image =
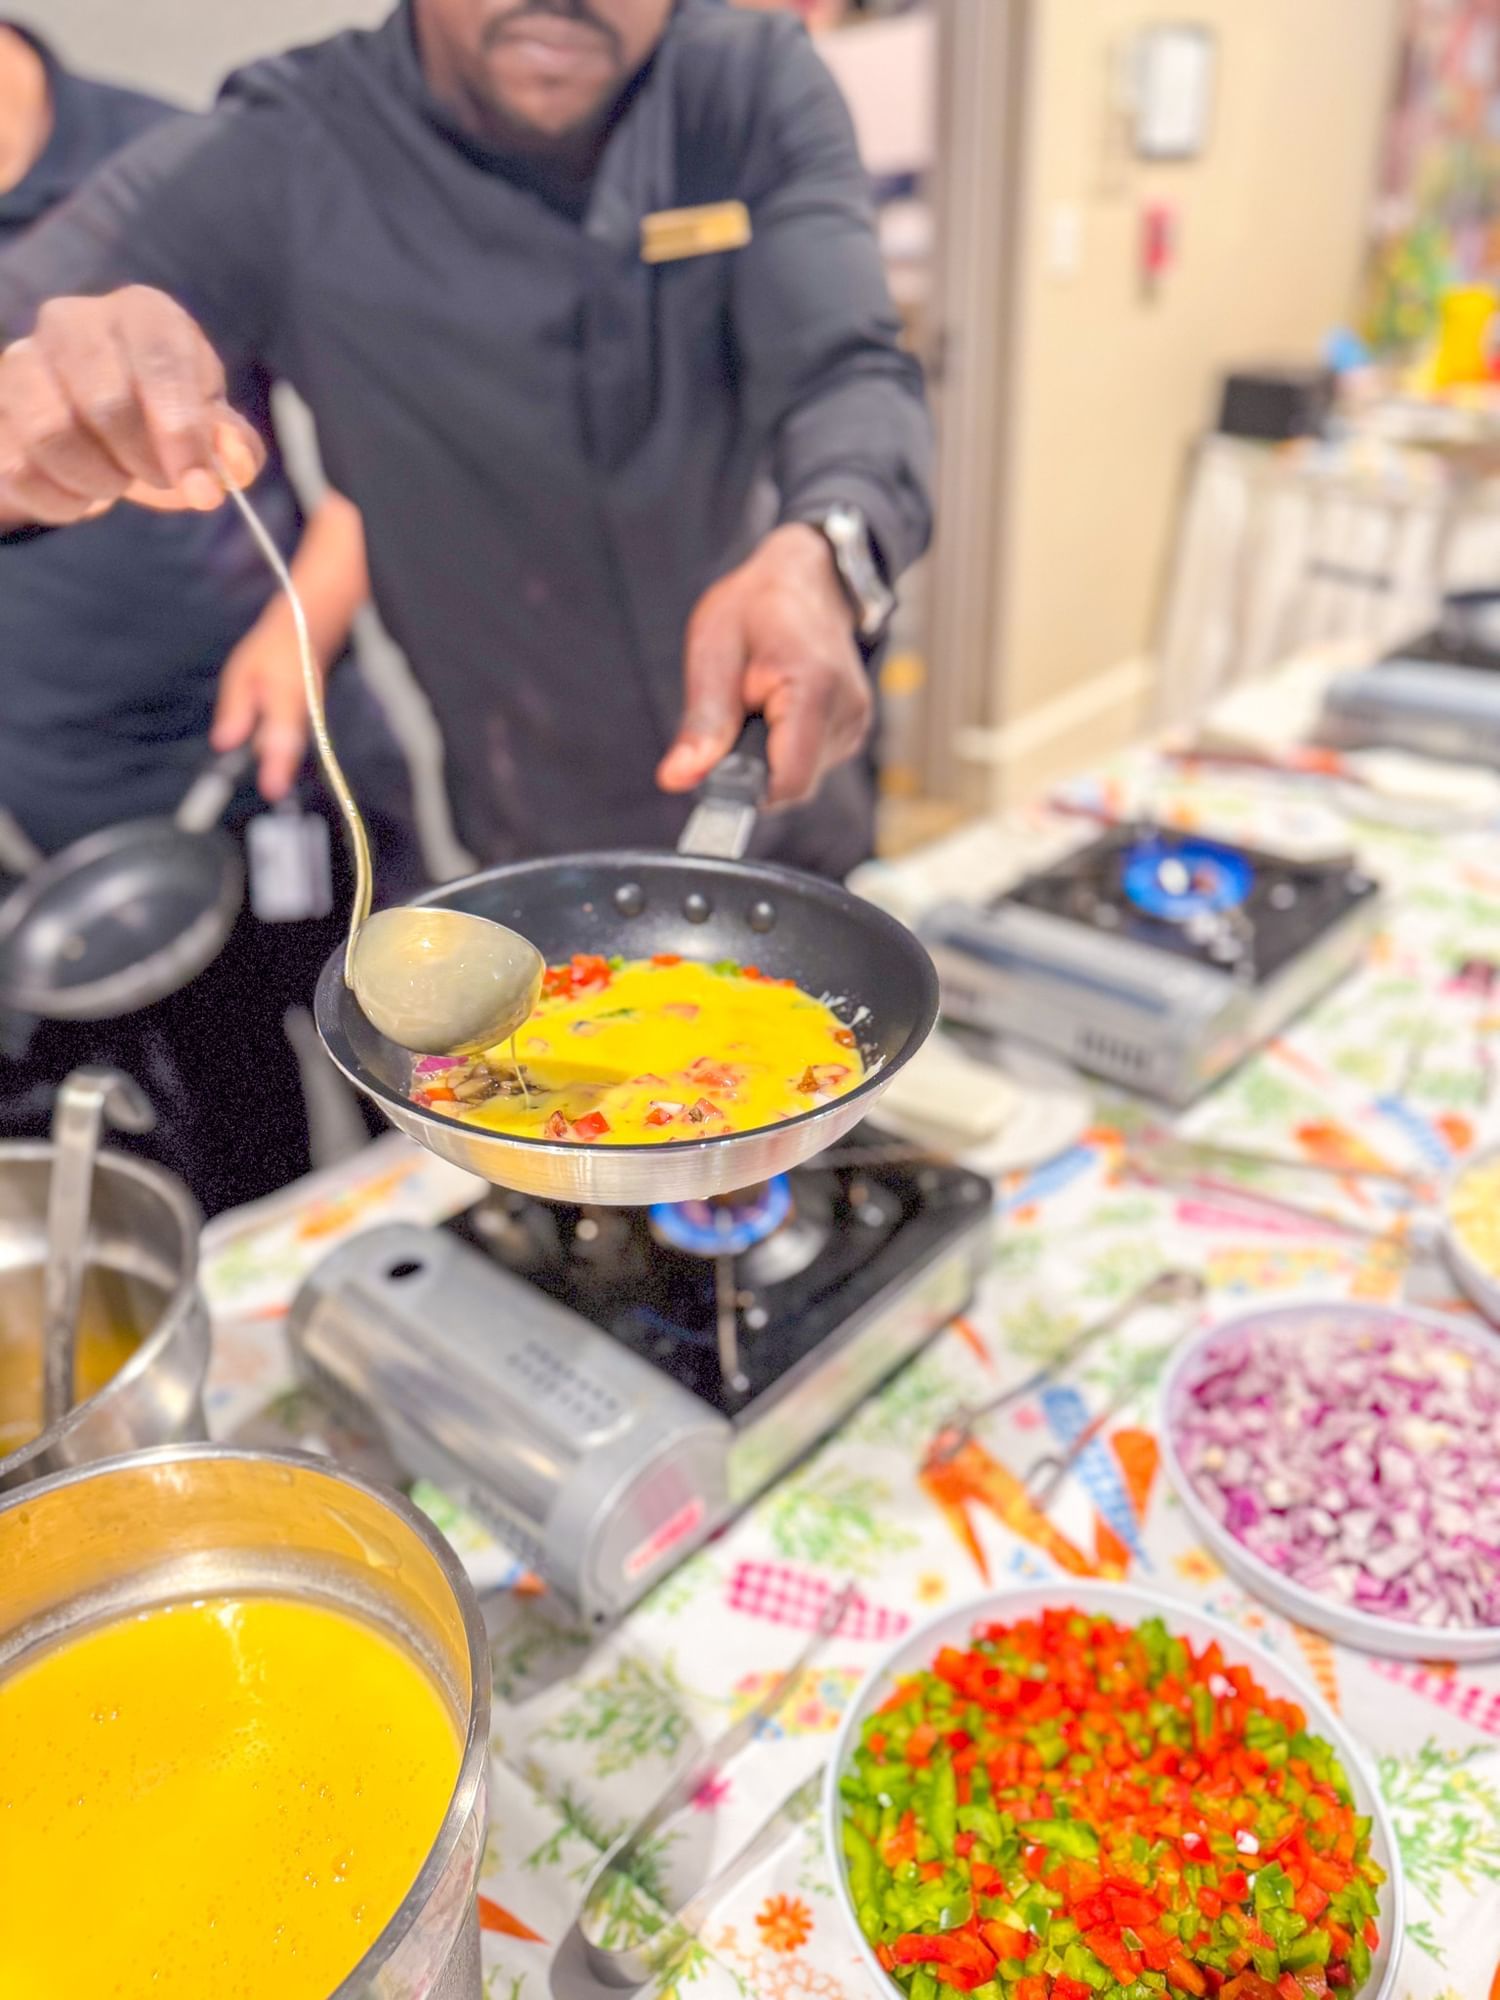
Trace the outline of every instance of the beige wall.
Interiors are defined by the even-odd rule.
[[[1315,357],[1321,335],[1350,311],[1393,56],[1397,0],[1198,0],[1177,10],[1144,0],[1034,0],[1027,58],[1025,163],[1003,584],[990,745],[1002,795],[1019,796],[1129,736],[1150,683],[1144,663],[1187,447],[1211,414],[1219,371],[1233,361]],[[1176,18],[1206,23],[1218,32],[1218,60],[1210,143],[1199,162],[1149,165],[1134,160],[1122,134],[1112,78],[1122,42],[1138,24]],[[1177,207],[1178,260],[1153,298],[1142,294],[1137,261],[1142,205],[1158,198]]]
[[[62,53],[83,69],[193,104],[208,102],[225,73],[238,64],[273,50],[315,40],[344,27],[372,25],[390,11],[395,0],[10,0],[5,11],[53,39]]]

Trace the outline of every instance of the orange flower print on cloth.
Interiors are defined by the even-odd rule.
[[[756,1915],[756,1924],[765,1945],[776,1952],[790,1953],[799,1950],[811,1937],[813,1925],[810,1908],[801,1899],[778,1893],[767,1899]]]

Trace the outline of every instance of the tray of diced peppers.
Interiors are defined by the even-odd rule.
[[[828,1823],[842,1862],[841,1894],[874,1962],[914,2000],[942,2000],[953,1990],[987,2000],[1143,2000],[1206,1995],[1222,2000],[1380,2000],[1393,1976],[1401,1929],[1399,1866],[1384,1811],[1353,1747],[1313,1692],[1266,1655],[1250,1667],[1232,1629],[1176,1605],[1156,1616],[1149,1592],[1080,1584],[1065,1597],[1018,1591],[909,1640],[848,1718],[831,1770]]]

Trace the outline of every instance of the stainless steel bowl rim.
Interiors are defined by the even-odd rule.
[[[8,1455],[0,1455],[0,1469],[9,1475],[31,1458],[50,1450],[83,1422],[87,1414],[148,1372],[172,1339],[180,1316],[190,1310],[198,1288],[198,1250],[202,1216],[186,1185],[157,1164],[105,1147],[97,1155],[95,1173],[105,1175],[119,1173],[161,1197],[183,1235],[184,1269],[164,1301],[156,1326],[105,1384],[91,1396],[74,1404],[61,1418]],[[51,1161],[55,1150],[48,1140],[0,1141],[0,1174],[8,1160]],[[47,1480],[22,1490],[34,1491]]]
[[[825,1767],[821,1828],[837,1901],[865,1964],[887,1993],[900,1993],[896,1981],[880,1970],[858,1920],[849,1889],[842,1843],[843,1800],[838,1783],[854,1746],[868,1690],[890,1676],[894,1662],[908,1651],[934,1644],[938,1634],[953,1626],[966,1627],[985,1619],[1033,1613],[1043,1598],[1061,1607],[1083,1597],[1104,1601],[1123,1623],[1158,1615],[1171,1626],[1174,1619],[1208,1628],[1231,1659],[1242,1660],[1254,1671],[1260,1658],[1298,1691],[1301,1702],[1340,1756],[1351,1779],[1363,1789],[1367,1805],[1391,1862],[1381,1894],[1388,1899],[1389,1928],[1381,1943],[1387,1962],[1379,1986],[1361,1995],[1361,2000],[1391,2000],[1398,1979],[1406,1926],[1405,1874],[1392,1820],[1369,1758],[1350,1730],[1292,1660],[1259,1647],[1253,1637],[1191,1601],[1140,1585],[1087,1578],[1055,1578],[1001,1587],[936,1612],[887,1646],[854,1692],[844,1712]]]
[[[456,1783],[442,1822],[407,1893],[372,1945],[327,2000],[367,2000],[371,1981],[398,1946],[435,1891],[471,1813],[487,1769],[490,1664],[487,1638],[473,1585],[453,1549],[429,1519],[402,1494],[371,1482],[327,1459],[309,1453],[245,1450],[221,1444],[160,1445],[62,1472],[0,1496],[0,1516],[13,1507],[32,1505],[49,1494],[132,1466],[218,1460],[261,1463],[318,1474],[332,1482],[354,1488],[392,1512],[429,1550],[450,1586],[461,1615],[475,1690]]]
[[[1320,1311],[1339,1310],[1395,1316],[1421,1323],[1477,1353],[1500,1358],[1494,1336],[1452,1316],[1424,1308],[1298,1292],[1281,1298],[1273,1305],[1248,1308],[1215,1321],[1192,1335],[1175,1354],[1160,1384],[1157,1429],[1163,1464],[1170,1483],[1199,1533],[1249,1589],[1289,1617],[1352,1648],[1388,1658],[1478,1662],[1500,1657],[1500,1628],[1489,1626],[1426,1627],[1330,1601],[1266,1562],[1218,1522],[1187,1471],[1177,1447],[1176,1414],[1193,1373],[1201,1367],[1206,1350],[1215,1340],[1233,1336],[1250,1323]]]
[[[834,1105],[852,1105],[881,1093],[894,1075],[922,1046],[930,1031],[914,1030],[894,1054],[869,1070],[853,1090],[791,1118],[729,1134],[657,1144],[634,1142],[600,1147],[535,1138],[507,1132],[489,1135],[532,1154],[569,1159],[584,1153],[604,1152],[614,1158],[649,1158],[666,1153],[677,1159],[718,1152],[755,1136],[794,1131],[827,1112]],[[331,1048],[329,1052],[341,1072],[363,1092],[395,1105],[416,1122],[443,1130],[456,1126],[483,1134],[484,1129],[433,1111],[391,1089],[377,1077],[359,1072]],[[769,864],[755,863],[756,875],[804,897],[822,887],[821,879]],[[490,879],[493,872],[481,870],[411,898],[411,906],[445,905],[452,897]],[[551,869],[562,860],[582,866],[621,863],[636,857],[629,854],[594,851],[522,864],[527,869]],[[874,905],[869,905],[871,917],[882,928],[904,933],[907,928]],[[713,859],[693,856],[694,867],[713,869]],[[722,863],[726,873],[740,864]]]

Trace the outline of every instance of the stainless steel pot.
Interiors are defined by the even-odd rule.
[[[460,1771],[445,1817],[411,1889],[393,1918],[329,2000],[482,2000],[476,1888],[485,1834],[490,1692],[488,1655],[480,1610],[471,1585],[449,1546],[407,1502],[318,1460],[200,1445],[160,1448],[42,1481],[0,1503],[0,1678],[32,1651],[90,1623],[166,1602],[210,1595],[255,1592],[307,1598],[355,1613],[381,1626],[417,1657],[447,1697],[464,1746]]]
[[[0,1490],[75,1466],[137,1449],[203,1435],[202,1391],[210,1350],[209,1318],[197,1284],[199,1214],[187,1189],[164,1168],[107,1150],[96,1160],[86,1263],[90,1269],[116,1274],[131,1293],[146,1331],[137,1349],[106,1385],[0,1461]],[[37,1273],[37,1339],[41,1340],[41,1272],[47,1260],[47,1209],[54,1148],[43,1140],[0,1143],[0,1284],[23,1273]]]

